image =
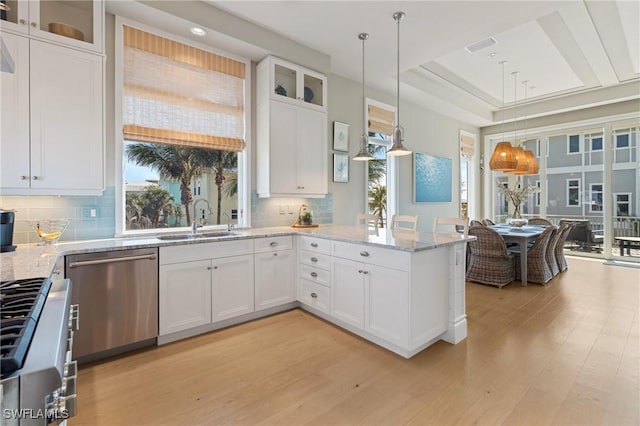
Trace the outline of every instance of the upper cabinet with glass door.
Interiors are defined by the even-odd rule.
[[[326,103],[327,97],[327,80],[325,75],[319,73],[272,56],[265,59],[270,62],[269,82],[262,82],[267,84],[261,84],[258,86],[270,89],[269,93],[258,93],[258,103],[268,97],[274,100],[284,101],[322,111],[326,111],[327,107]]]
[[[42,39],[78,48],[102,53],[104,49],[103,44],[103,29],[104,5],[102,0],[0,0],[0,28],[3,30],[26,34],[36,38]]]

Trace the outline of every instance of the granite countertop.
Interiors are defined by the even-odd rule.
[[[454,232],[448,233],[421,233],[410,231],[393,231],[386,229],[373,230],[354,226],[322,225],[317,228],[307,228],[295,229],[287,227],[236,229],[231,235],[219,238],[206,238],[182,240],[162,240],[155,236],[142,236],[61,243],[51,246],[41,246],[34,244],[20,244],[14,252],[0,254],[0,281],[26,278],[50,276],[58,257],[65,255],[150,247],[157,247],[234,240],[252,238],[250,239],[300,234],[339,241],[377,246],[411,252],[433,249],[440,246],[458,243],[475,238],[469,237],[465,238],[460,234]]]

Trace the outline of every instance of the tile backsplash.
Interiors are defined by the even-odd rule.
[[[68,241],[107,238],[112,238],[115,234],[115,187],[107,187],[101,196],[0,196],[0,208],[15,211],[14,235],[13,240],[14,244],[34,243],[39,241],[30,225],[30,221],[57,218],[70,218],[71,222],[59,241]]]
[[[58,218],[70,218],[71,222],[59,241],[68,241],[110,238],[115,236],[115,187],[108,187],[101,196],[0,196],[0,209],[15,210],[14,244],[35,243],[39,241],[30,225],[29,221]],[[312,211],[314,223],[327,224],[333,222],[333,201],[331,193],[324,198],[305,199],[301,198],[259,198],[254,190],[251,196],[252,227],[288,226],[295,222],[300,204],[306,203]]]

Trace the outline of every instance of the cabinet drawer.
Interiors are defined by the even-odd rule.
[[[330,313],[330,288],[326,287],[304,279],[299,279],[299,301],[303,303],[328,314]]]
[[[247,239],[245,240],[224,241],[208,243],[201,243],[163,247],[160,248],[160,264],[167,264],[184,262],[198,260],[249,254],[253,254],[253,240]]]
[[[409,270],[411,253],[403,251],[348,243],[331,241],[331,255],[343,258],[401,270]]]
[[[323,269],[330,270],[330,256],[323,254],[311,252],[305,250],[301,250],[299,257],[299,263],[307,265],[312,266]]]
[[[329,254],[330,252],[330,240],[313,237],[305,236],[300,236],[299,239],[300,244],[299,245],[300,249],[318,253]]]
[[[330,273],[329,271],[306,265],[300,265],[299,270],[299,277],[327,286],[330,286]]]
[[[255,248],[255,252],[267,252],[276,250],[280,250],[291,249],[293,246],[293,236],[289,235],[290,236],[283,236],[262,238],[258,238],[254,240]]]

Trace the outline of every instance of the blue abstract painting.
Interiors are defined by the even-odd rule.
[[[452,159],[448,158],[439,157],[418,153],[414,153],[414,202],[452,202]]]

